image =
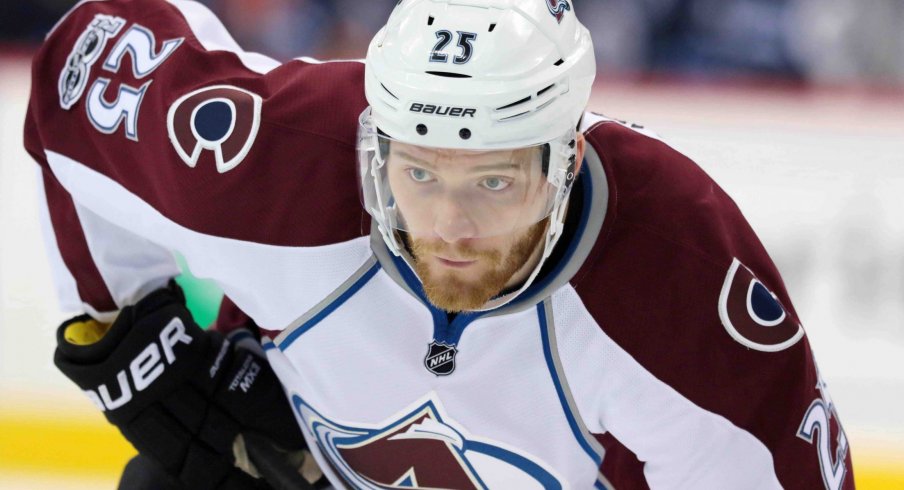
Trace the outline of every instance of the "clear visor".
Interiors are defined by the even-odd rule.
[[[574,134],[566,135],[556,141],[522,148],[483,151],[433,148],[403,143],[377,131],[368,109],[361,115],[358,142],[359,175],[364,206],[385,231],[402,231],[420,237],[437,237],[449,242],[465,239],[506,235],[526,229],[548,217],[564,199],[574,177]]]

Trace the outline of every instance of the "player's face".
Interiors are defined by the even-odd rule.
[[[546,215],[551,189],[542,170],[540,148],[486,152],[468,152],[430,149],[393,142],[388,160],[388,174],[393,196],[403,219],[416,269],[431,302],[442,309],[455,312],[477,309],[505,289],[524,281],[538,260],[547,224]]]

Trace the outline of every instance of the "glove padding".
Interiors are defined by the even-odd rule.
[[[84,315],[62,323],[57,334],[58,346],[53,359],[57,367],[87,393],[112,424],[116,425],[139,452],[157,461],[184,486],[193,490],[259,488],[261,483],[234,467],[233,444],[239,433],[255,433],[268,439],[276,446],[286,451],[299,451],[304,448],[304,441],[278,379],[262,355],[259,345],[248,331],[236,331],[227,340],[220,333],[200,329],[185,306],[181,290],[173,282],[169,287],[155,291],[133,306],[124,308],[107,332],[95,342],[83,346],[68,340],[78,336],[72,334],[92,320]],[[253,345],[242,345],[242,337]]]

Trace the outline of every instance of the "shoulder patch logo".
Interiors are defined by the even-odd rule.
[[[730,266],[722,288],[719,300],[719,312],[720,318],[729,335],[744,346],[764,352],[777,352],[788,348],[798,342],[805,335],[802,327],[791,319],[775,295],[758,280],[750,270],[735,258]]]
[[[218,173],[224,173],[238,166],[251,150],[259,128],[262,100],[258,95],[235,86],[219,85],[196,90],[181,97],[169,108],[167,122],[169,138],[177,153],[188,166],[194,168],[204,150],[214,151]]]

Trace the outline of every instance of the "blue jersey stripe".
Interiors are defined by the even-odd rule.
[[[602,462],[602,456],[596,452],[586,439],[585,435],[579,426],[566,398],[553,358],[549,336],[545,305],[542,302],[537,304],[537,309],[544,355],[558,397],[569,425],[577,441],[582,448],[595,463],[598,467]]]
[[[290,333],[279,345],[280,350],[284,351],[299,337],[321,321],[334,311],[362,288],[380,269],[380,264],[376,263],[350,287],[325,308],[313,317]]]

